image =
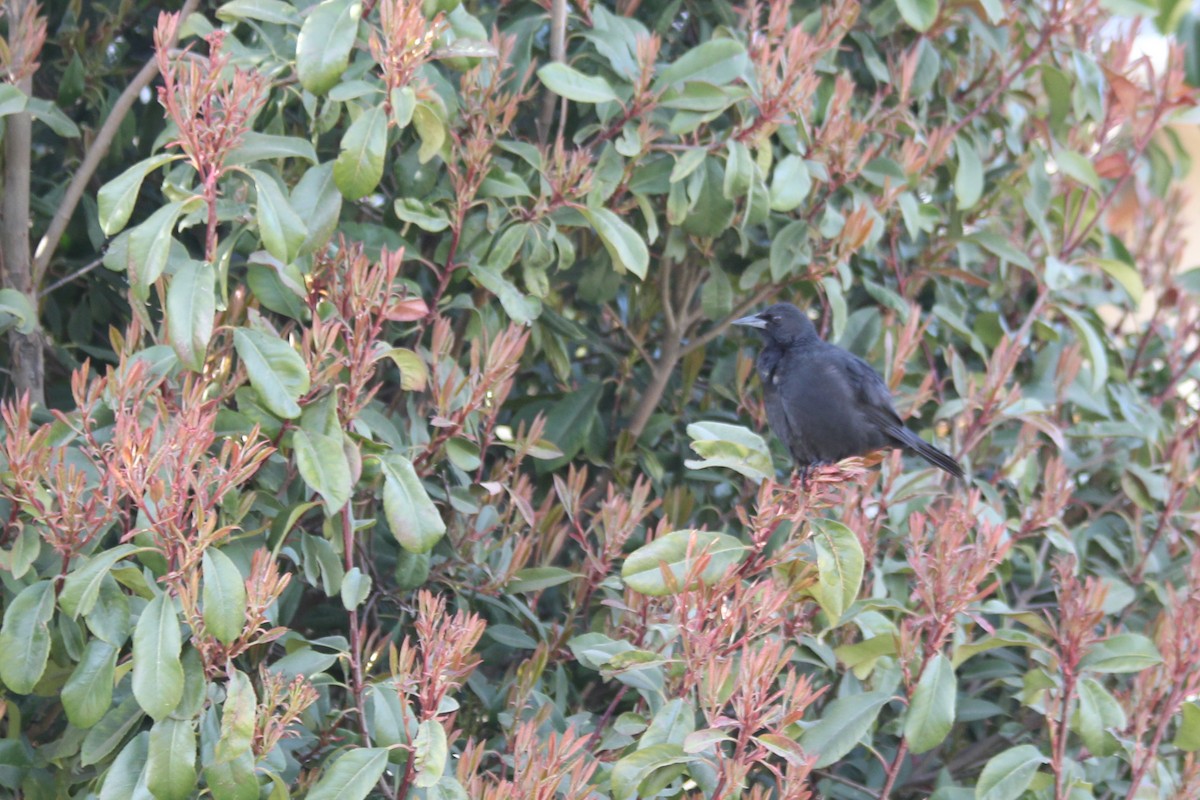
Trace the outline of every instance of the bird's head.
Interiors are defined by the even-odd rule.
[[[732,324],[759,329],[768,340],[781,345],[789,345],[818,339],[817,334],[812,322],[805,313],[793,305],[786,303],[777,303],[756,314],[737,319]]]

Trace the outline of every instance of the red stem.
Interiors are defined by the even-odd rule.
[[[360,734],[362,738],[362,746],[370,747],[370,736],[367,725],[363,698],[364,682],[362,666],[362,650],[363,646],[362,633],[357,608],[348,612],[351,644],[349,656],[350,672],[350,687],[357,713]],[[355,566],[354,557],[353,519],[351,512],[351,503],[347,502],[343,507],[341,513],[344,560],[344,568],[348,572]]]

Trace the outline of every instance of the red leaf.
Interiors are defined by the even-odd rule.
[[[407,297],[399,300],[388,309],[385,315],[388,320],[400,322],[410,322],[422,319],[430,313],[425,301],[419,297]]]

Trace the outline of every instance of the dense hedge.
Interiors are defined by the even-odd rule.
[[[1197,553],[1200,273],[1183,265],[1174,181],[1188,166],[1167,124],[1196,103],[1179,50],[1155,61],[1096,2],[671,2],[235,0],[181,18],[140,3],[7,2],[4,65],[6,287],[0,307],[11,359],[0,465],[1,682],[0,791],[25,797],[404,798],[1179,798],[1200,796],[1200,557]],[[807,306],[823,332],[881,369],[911,426],[965,462],[966,484],[894,452],[821,469],[809,488],[788,480],[783,451],[766,432],[751,342],[728,323],[775,298]],[[1186,8],[1121,5],[1172,32]],[[153,97],[136,94],[158,68]]]

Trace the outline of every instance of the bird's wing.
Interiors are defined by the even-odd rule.
[[[841,356],[840,363],[861,412],[882,430],[893,435],[896,428],[905,429],[894,407],[889,389],[883,379],[873,367],[861,358],[839,348]]]
[[[894,407],[890,392],[882,378],[868,363],[853,354],[843,351],[847,357],[844,361],[846,373],[858,400],[860,409],[866,418],[876,425],[880,431],[897,445],[910,449],[932,464],[959,478],[963,477],[962,468],[954,458],[925,441],[903,424]]]

